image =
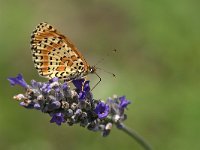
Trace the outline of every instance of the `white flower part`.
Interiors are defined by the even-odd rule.
[[[116,99],[119,97],[115,94],[113,94],[113,98]]]
[[[21,100],[24,99],[22,100],[26,99],[24,95],[23,94],[19,94],[12,97],[14,98],[12,99]]]
[[[69,103],[65,101],[61,101],[61,104],[62,108],[67,110],[68,108],[69,110]]]
[[[121,117],[118,115],[114,115],[113,118],[113,120],[116,124],[120,119]]]
[[[105,130],[111,130],[112,128],[112,123],[108,123],[107,125],[106,123]]]
[[[37,98],[38,102],[39,101],[44,99],[44,96],[43,95],[39,95]]]
[[[74,90],[71,91],[72,98],[77,95],[77,92]]]

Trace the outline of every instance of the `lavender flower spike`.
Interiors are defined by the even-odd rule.
[[[38,82],[33,79],[29,86],[25,81],[20,73],[17,77],[13,78],[8,78],[9,82],[13,86],[17,84],[25,88],[25,94],[17,94],[16,96],[12,97],[21,103],[19,104],[24,108],[36,110],[45,113],[49,114],[51,117],[50,122],[55,123],[60,126],[62,124],[67,124],[70,126],[77,124],[91,131],[100,131],[103,137],[105,137],[109,135],[113,126],[116,125],[117,128],[123,131],[133,137],[144,147],[150,149],[147,143],[140,137],[126,128],[123,123],[126,120],[127,116],[125,113],[126,109],[130,102],[125,96],[120,97],[116,96],[110,98],[105,102],[102,100],[98,100],[94,99],[89,85],[89,81],[85,81],[85,79],[73,80],[72,82],[75,88],[70,87],[70,84],[61,82],[58,78],[54,78],[46,82]]]

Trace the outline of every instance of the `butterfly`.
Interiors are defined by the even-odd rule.
[[[96,67],[94,66],[90,66],[79,51],[71,41],[65,36],[59,33],[54,27],[49,24],[45,22],[41,22],[35,29],[32,33],[31,38],[31,44],[32,54],[34,65],[40,75],[49,79],[51,79],[55,77],[57,77],[66,81],[69,81],[82,78],[89,74],[90,73],[94,73],[98,76],[95,72],[96,72]]]

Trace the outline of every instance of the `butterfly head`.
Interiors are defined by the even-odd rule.
[[[91,73],[95,73],[97,69],[95,66],[89,66],[88,70],[90,74]]]

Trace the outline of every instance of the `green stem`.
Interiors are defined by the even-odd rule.
[[[120,129],[136,140],[145,150],[152,150],[152,148],[147,142],[146,140],[145,142],[145,139],[137,133],[137,132],[126,127],[124,124],[120,123],[120,128],[118,129]]]

